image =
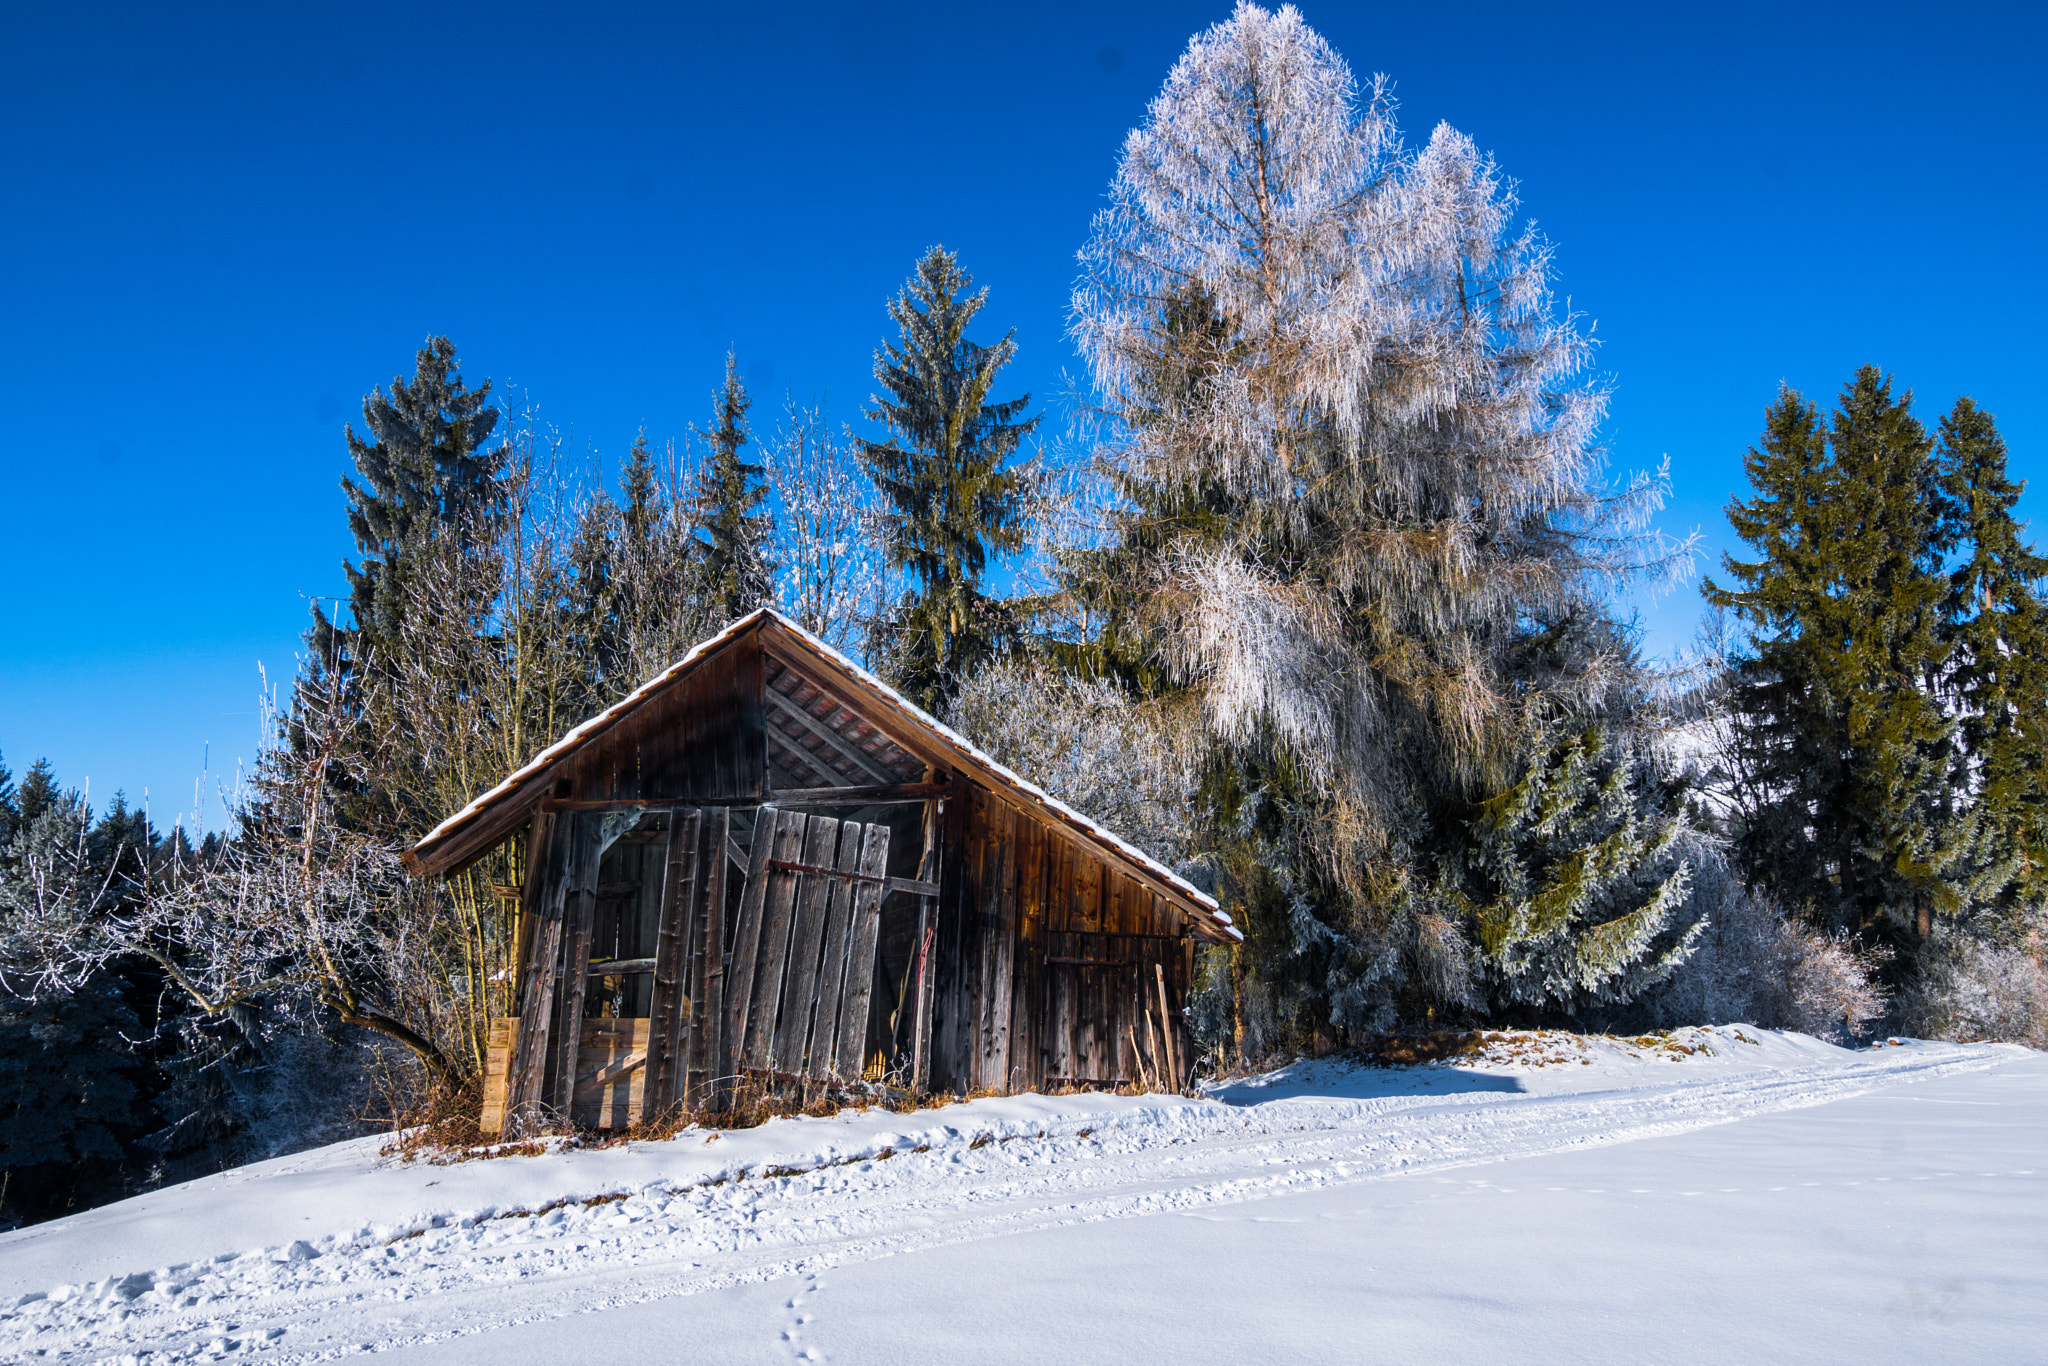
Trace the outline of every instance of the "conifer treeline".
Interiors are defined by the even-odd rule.
[[[1767,411],[1764,437],[1745,460],[1754,495],[1730,504],[1729,518],[1755,558],[1726,557],[1727,588],[1709,579],[1704,596],[1750,628],[1729,682],[1736,842],[1747,877],[1807,917],[1891,952],[1902,975],[1942,921],[2007,936],[2026,933],[2048,870],[2048,609],[2040,592],[2048,564],[2026,541],[2013,512],[2019,496],[1993,416],[1962,397],[1931,434],[1912,414],[1910,394],[1894,395],[1891,378],[1865,366],[1847,383],[1831,416],[1788,388]]]

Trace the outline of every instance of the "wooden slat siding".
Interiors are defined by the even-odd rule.
[[[991,863],[994,877],[987,893],[990,914],[985,919],[986,998],[983,1017],[986,1021],[981,1071],[982,1086],[1006,1089],[1009,1085],[1014,963],[1014,950],[1018,934],[1017,861],[1018,826],[1022,823],[1013,811],[999,806],[996,836]]]
[[[647,1091],[648,1103],[657,1111],[665,1111],[677,1103],[683,1084],[682,1042],[689,990],[687,972],[694,913],[701,899],[697,886],[702,835],[703,812],[692,808],[672,809],[663,857],[654,988],[651,1002]]]
[[[957,924],[959,869],[969,852],[963,836],[967,827],[963,815],[969,799],[964,787],[957,796],[947,798],[940,825],[940,842],[946,852],[940,881],[941,891],[934,908],[933,941],[929,959],[930,995],[926,1073],[926,1089],[932,1093],[954,1090],[950,1038],[951,995],[955,976],[952,959],[957,949]]]
[[[983,1075],[984,1045],[988,1033],[989,957],[1000,832],[995,825],[1000,810],[985,790],[977,788],[974,797],[976,844],[969,844],[968,879],[963,883],[961,976],[962,1000],[959,1058],[969,1090],[977,1090],[987,1085]]]
[[[1043,1087],[1047,1078],[1059,1075],[1058,1058],[1061,1051],[1058,1038],[1055,992],[1057,975],[1043,960],[1054,952],[1053,945],[1065,924],[1065,900],[1071,868],[1070,849],[1062,841],[1048,839],[1046,846],[1047,877],[1039,951],[1037,957],[1038,988],[1035,994],[1037,1066],[1036,1085]]]
[[[562,943],[563,908],[566,891],[567,845],[574,817],[537,813],[534,822],[544,827],[540,857],[528,874],[528,889],[533,894],[538,923],[528,945],[527,962],[521,976],[520,1024],[507,1094],[506,1111],[522,1127],[532,1108],[541,1103],[549,1052]]]
[[[815,996],[816,1004],[811,1037],[805,1056],[804,1076],[818,1081],[833,1076],[839,1022],[843,1012],[850,928],[854,911],[852,878],[829,878],[825,894],[825,916],[821,931],[822,949]],[[850,819],[841,826],[839,844],[830,865],[849,873],[858,871],[860,846],[865,827]]]
[[[755,973],[738,1058],[741,1067],[766,1071],[770,1066],[789,955],[791,921],[794,917],[798,875],[788,870],[768,868]],[[801,862],[809,818],[800,812],[781,812],[774,832],[773,859],[778,862]],[[742,961],[735,955],[734,966],[738,968]]]
[[[729,1079],[741,1065],[761,954],[762,928],[769,882],[767,864],[775,848],[783,822],[793,815],[772,807],[759,808],[752,840],[747,879],[743,887],[731,944],[726,953],[725,1003],[726,1017],[722,1031],[723,1053],[718,1076]]]
[[[730,1074],[729,1052],[722,1042],[727,1017],[723,993],[729,977],[723,962],[729,861],[726,851],[731,846],[730,809],[720,807],[706,812],[700,870],[700,905],[694,917],[690,969],[690,1022],[687,1037],[682,1104],[693,1110],[712,1104],[715,1079]]]
[[[806,1074],[807,1051],[815,1014],[826,918],[831,897],[831,878],[807,873],[798,875],[781,1008],[770,1056],[771,1069],[796,1076]],[[803,849],[802,862],[811,867],[836,867],[841,821],[818,814],[810,818]]]
[[[1036,821],[1025,820],[1019,824],[1019,870],[1017,884],[1017,927],[1012,959],[1009,1066],[1005,1089],[1013,1094],[1035,1089],[1035,1075],[1038,1063],[1036,1024],[1039,1010],[1034,993],[1037,981],[1038,961],[1041,957],[1044,862],[1044,834]]]
[[[559,1059],[554,1104],[566,1114],[569,1108],[576,1071],[588,981],[589,951],[596,905],[596,888],[599,860],[598,840],[604,818],[602,813],[577,813],[570,823],[570,842],[563,919],[564,946],[562,980],[558,996]]]
[[[866,825],[854,867],[863,877],[851,883],[853,892],[845,969],[845,988],[834,1032],[832,1070],[844,1080],[857,1081],[863,1075],[869,1037],[883,886],[875,880],[887,873],[891,829],[883,824]]]
[[[966,1073],[960,1051],[966,1028],[963,959],[964,923],[970,913],[963,887],[970,883],[974,802],[972,786],[963,785],[957,798],[948,798],[944,840],[952,856],[947,859],[941,894],[935,948],[937,967],[934,1002],[932,1090],[962,1090]]]
[[[974,823],[967,854],[967,866],[962,889],[963,1036],[961,1040],[961,1057],[967,1089],[974,1090],[985,1086],[983,1071],[989,1031],[988,1011],[991,935],[989,929],[998,861],[1000,835],[995,826],[996,809],[983,792],[977,790],[974,800]]]
[[[925,942],[929,931],[935,936],[939,899],[935,896],[920,896],[917,927],[912,945],[913,995],[911,1033],[913,1094],[923,1095],[929,1089],[930,1077],[934,957]],[[938,800],[925,801],[920,833],[922,842],[918,879],[928,884],[940,885],[942,874],[942,817]]]
[[[601,1082],[602,1075],[620,1063],[648,1052],[650,1021],[642,1018],[586,1019],[579,1030],[578,1066],[574,1096],[565,1109],[573,1123],[602,1127],[626,1127],[644,1114],[648,1077],[646,1064]]]

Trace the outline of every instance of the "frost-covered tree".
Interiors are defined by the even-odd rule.
[[[990,658],[1011,629],[1003,605],[981,591],[991,557],[1017,552],[1026,542],[1031,475],[1014,462],[1020,445],[1039,420],[1025,414],[1030,395],[997,403],[990,399],[998,374],[1016,354],[1013,333],[987,347],[969,340],[966,331],[987,300],[987,289],[969,293],[973,283],[952,254],[935,245],[887,309],[901,336],[876,353],[874,373],[881,390],[866,415],[891,433],[886,441],[861,440],[861,458],[885,500],[881,534],[893,569],[908,573],[913,585],[887,625],[889,670],[912,697],[937,710],[967,674]]]
[[[1617,632],[1600,628],[1604,591],[1651,560],[1637,531],[1658,490],[1647,481],[1607,490],[1595,437],[1607,396],[1582,378],[1592,343],[1552,299],[1550,247],[1516,216],[1516,200],[1493,162],[1447,125],[1411,154],[1400,145],[1383,90],[1360,91],[1348,67],[1291,7],[1272,12],[1246,4],[1193,41],[1125,147],[1109,199],[1083,252],[1072,327],[1114,431],[1103,460],[1125,499],[1106,544],[1064,566],[1078,599],[1094,613],[1101,651],[1127,673],[1147,670],[1198,705],[1216,747],[1208,795],[1253,917],[1252,972],[1301,984],[1345,1028],[1385,1028],[1403,989],[1433,980],[1454,1000],[1467,927],[1444,926],[1419,893],[1436,852],[1465,838],[1462,811],[1510,787],[1544,727],[1608,710],[1634,671]]]
[[[860,649],[880,613],[887,564],[876,537],[879,517],[875,488],[853,455],[856,447],[850,433],[833,434],[820,410],[791,403],[767,453],[768,475],[779,509],[777,606],[805,627],[841,649]]]

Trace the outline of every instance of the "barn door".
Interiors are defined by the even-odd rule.
[[[724,1002],[726,1036],[733,1067],[784,1079],[855,1081],[862,1075],[869,1020],[880,904],[886,885],[889,828],[768,806],[759,811],[734,937]]]
[[[502,1122],[517,1133],[548,1114],[611,1127],[704,1101],[716,1043],[706,1037],[720,1017],[711,999],[719,986],[730,825],[726,809],[675,808],[666,810],[539,812],[535,861],[517,1021],[505,1021],[504,1077],[486,1081],[502,1088]],[[632,880],[612,885],[598,879],[606,849],[631,831],[635,848]],[[654,912],[634,931],[635,905]]]

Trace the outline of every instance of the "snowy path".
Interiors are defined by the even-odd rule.
[[[1309,1067],[1275,1080],[1281,1098],[1253,1104],[1092,1098],[987,1101],[914,1116],[865,1115],[817,1143],[834,1121],[782,1126],[789,1161],[755,1161],[738,1180],[685,1171],[642,1183],[626,1198],[515,1217],[486,1206],[407,1235],[371,1227],[157,1270],[106,1262],[96,1282],[28,1301],[0,1320],[0,1353],[68,1360],[231,1357],[292,1362],[423,1345],[419,1360],[442,1360],[471,1334],[480,1348],[508,1324],[556,1321],[572,1335],[588,1313],[771,1282],[802,1288],[827,1271],[909,1254],[1165,1213],[1190,1215],[1376,1181],[1589,1150],[1817,1106],[1898,1086],[2033,1059],[2024,1050],[1926,1045],[1853,1054],[1764,1035],[1771,1047],[1716,1044],[1723,1061],[1624,1063],[1602,1056],[1577,1069],[1414,1070],[1398,1094],[1341,1095],[1347,1081],[1386,1075]],[[35,1243],[0,1238],[0,1264],[20,1251],[55,1264],[62,1235]],[[516,1166],[510,1161],[449,1167],[473,1184]],[[694,1136],[641,1151],[690,1148],[698,1166],[718,1145]],[[774,1165],[808,1169],[776,1176]]]

